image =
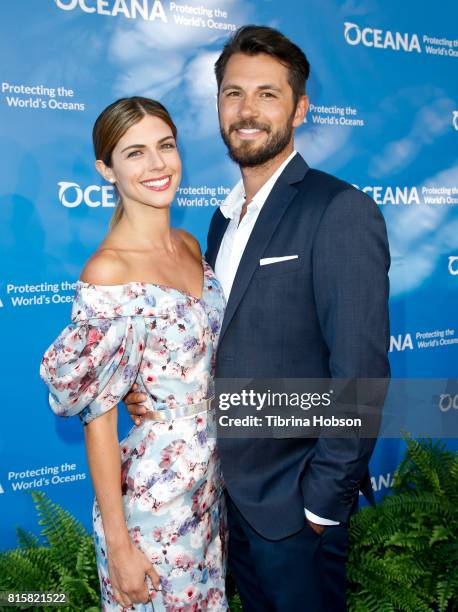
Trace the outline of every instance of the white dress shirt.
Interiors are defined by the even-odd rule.
[[[260,212],[274,185],[286,166],[296,154],[295,150],[290,155],[258,191],[248,204],[246,213],[239,224],[240,214],[245,201],[245,193],[242,178],[234,187],[220,207],[221,213],[230,220],[222,240],[215,264],[215,273],[223,288],[226,300],[228,300],[237,270],[245,248]]]
[[[220,245],[215,265],[215,273],[222,286],[227,302],[229,297],[239,264],[250,236],[261,210],[277,180],[287,165],[298,152],[293,151],[290,155],[258,191],[249,203],[243,219],[239,222],[240,214],[245,201],[245,193],[242,178],[234,187],[220,207],[221,213],[230,220]],[[306,518],[315,523],[323,525],[336,525],[340,523],[329,519],[320,517],[305,509]]]

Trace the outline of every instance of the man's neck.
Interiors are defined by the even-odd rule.
[[[254,196],[276,171],[286,159],[290,156],[294,149],[293,143],[292,143],[276,157],[261,165],[253,167],[241,167],[241,171],[246,197],[246,203],[248,203],[252,200]]]

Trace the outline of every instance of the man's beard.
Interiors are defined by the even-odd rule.
[[[294,112],[289,118],[284,127],[272,133],[270,126],[251,120],[241,121],[230,126],[229,133],[225,131],[220,124],[220,130],[221,136],[228,149],[229,157],[242,168],[254,167],[262,165],[273,159],[283,151],[287,147],[291,140],[293,131],[292,125],[294,117]],[[250,141],[244,142],[236,148],[231,144],[229,134],[238,129],[260,129],[266,131],[268,135],[267,142],[262,146],[251,148],[254,142]]]

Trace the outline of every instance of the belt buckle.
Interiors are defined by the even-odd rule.
[[[149,420],[158,421],[163,422],[167,420],[165,414],[162,413],[166,411],[148,411],[146,415]]]

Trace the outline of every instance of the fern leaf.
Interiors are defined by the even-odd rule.
[[[57,562],[63,566],[70,572],[74,570],[75,566],[79,543],[80,539],[86,535],[84,528],[71,514],[63,509],[57,504],[51,502],[43,492],[38,491],[31,493],[40,519],[39,523],[42,527],[42,534],[46,540]]]
[[[20,547],[25,549],[30,548],[37,548],[39,545],[39,538],[31,532],[27,532],[22,529],[18,527],[16,530],[17,535],[18,543]]]
[[[24,591],[31,590],[53,590],[57,583],[58,577],[56,570],[56,565],[48,548],[18,549],[5,552],[0,555],[0,590],[7,590]]]
[[[70,609],[78,612],[82,609],[86,610],[86,608],[97,604],[99,600],[98,593],[88,584],[86,580],[73,577],[74,576],[64,576],[61,581],[58,588],[63,592],[67,592],[70,604]]]
[[[432,546],[437,542],[446,541],[454,537],[453,530],[450,528],[443,525],[435,525],[432,532],[429,542],[429,545]]]

